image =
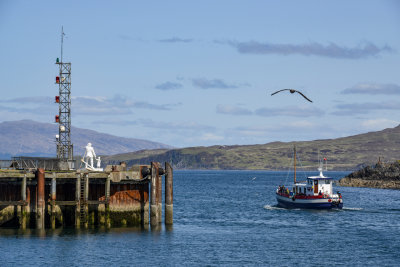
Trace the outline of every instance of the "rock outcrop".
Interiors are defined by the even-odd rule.
[[[400,189],[400,160],[390,164],[386,164],[379,162],[374,166],[368,166],[364,168],[354,172],[343,178],[339,180],[338,184],[342,186],[361,187],[381,188],[390,189]]]

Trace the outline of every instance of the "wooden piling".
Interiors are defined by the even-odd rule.
[[[85,220],[84,224],[85,228],[88,228],[89,216],[88,202],[89,196],[89,176],[87,173],[85,176],[85,184],[84,199],[85,207],[84,205],[85,215]]]
[[[81,174],[77,174],[76,178],[76,182],[75,199],[76,203],[75,212],[75,226],[76,228],[80,228],[80,193],[81,183]]]
[[[44,229],[45,227],[45,199],[44,201],[45,195],[45,172],[43,168],[38,168],[37,171],[37,190],[36,219],[36,228],[39,229]]]
[[[56,176],[54,172],[53,175],[51,182],[51,217],[50,215],[51,228],[54,229],[56,228],[56,213],[55,209],[56,193]]]
[[[168,225],[172,225],[173,223],[173,170],[171,166],[168,162],[165,162],[165,212],[165,224]]]
[[[26,173],[25,173],[21,183],[21,200],[22,200],[24,204],[21,207],[21,211],[20,228],[22,229],[26,229],[27,214],[27,210],[26,199],[27,201],[26,195],[26,191],[27,177]]]
[[[151,194],[150,213],[150,223],[153,227],[154,226],[158,225],[159,221],[158,217],[159,213],[158,211],[157,194],[157,181],[158,169],[157,165],[153,161],[151,164]]]
[[[26,201],[26,190],[27,180],[27,176],[25,172],[23,179],[22,178],[21,189],[21,199],[22,201]]]
[[[107,228],[111,227],[110,216],[110,190],[111,178],[109,174],[106,180],[105,187],[105,224]]]
[[[157,171],[156,175],[157,183],[157,197],[158,221],[160,224],[162,221],[162,175],[160,175],[160,172],[161,166],[157,161]]]

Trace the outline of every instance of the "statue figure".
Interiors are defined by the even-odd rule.
[[[94,168],[93,163],[93,157],[97,158],[96,157],[96,155],[91,143],[88,143],[86,147],[86,152],[85,152],[87,160],[86,162],[88,163],[90,159],[90,167],[93,168]]]
[[[100,169],[101,167],[101,160],[99,156],[96,160],[97,160],[97,168]]]
[[[101,161],[100,157],[96,157],[96,154],[93,147],[91,143],[88,143],[86,147],[85,148],[85,153],[81,160],[81,162],[85,164],[85,168],[86,170],[95,171],[103,171],[103,168],[101,168]],[[97,162],[97,167],[98,168],[94,167],[94,160],[93,160],[94,158]]]

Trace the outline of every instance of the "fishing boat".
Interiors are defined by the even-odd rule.
[[[323,175],[323,164],[321,161],[318,169],[320,175],[307,177],[307,181],[299,182],[296,181],[296,147],[294,147],[294,182],[292,188],[288,188],[280,185],[276,191],[276,196],[279,207],[288,208],[317,209],[342,209],[343,205],[342,197],[340,192],[333,194],[333,178],[327,177]],[[325,158],[323,162],[327,162]]]

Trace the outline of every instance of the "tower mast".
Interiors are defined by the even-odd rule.
[[[63,26],[62,25],[61,38],[61,62],[63,62],[63,39],[65,34],[63,30]]]
[[[59,76],[56,77],[56,82],[59,86],[59,95],[54,98],[59,105],[59,115],[56,115],[55,121],[59,124],[59,134],[57,140],[57,158],[61,161],[69,162],[73,160],[73,146],[71,143],[70,132],[71,134],[71,62],[63,62],[63,46],[64,32],[62,26],[61,37],[61,62],[57,57],[56,63],[59,67]]]

